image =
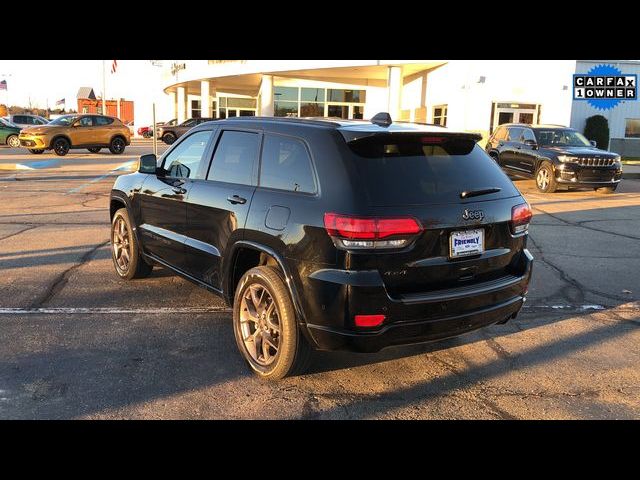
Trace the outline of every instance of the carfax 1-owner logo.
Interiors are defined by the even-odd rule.
[[[574,74],[573,83],[574,100],[585,100],[596,109],[607,110],[613,108],[623,101],[637,100],[637,74],[624,74],[617,68],[611,65],[598,65],[589,70],[586,74]]]

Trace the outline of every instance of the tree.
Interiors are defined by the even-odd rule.
[[[605,150],[608,150],[610,132],[607,118],[601,115],[595,115],[587,118],[584,133],[585,137],[590,140],[595,140],[598,148]]]

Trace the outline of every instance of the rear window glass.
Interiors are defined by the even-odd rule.
[[[396,138],[363,139],[349,144],[356,156],[354,162],[359,184],[363,185],[371,205],[412,205],[461,202],[460,194],[465,191],[497,187],[501,189],[499,192],[476,197],[473,200],[487,200],[510,197],[519,194],[512,183],[496,163],[471,139],[458,138],[452,139],[444,139],[440,142],[417,138]]]
[[[264,142],[260,175],[260,186],[297,192],[314,193],[316,190],[311,162],[304,144],[299,140],[278,135],[266,134]]]

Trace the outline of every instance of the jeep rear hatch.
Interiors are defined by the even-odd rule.
[[[481,138],[475,134],[445,132],[403,132],[362,134],[356,135],[351,131],[342,131],[343,136],[354,155],[352,165],[358,182],[364,189],[370,206],[417,205],[452,203],[461,203],[472,195],[479,200],[493,200],[517,196],[519,192],[499,167],[476,143]]]

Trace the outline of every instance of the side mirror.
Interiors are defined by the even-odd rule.
[[[139,157],[139,163],[138,172],[146,174],[155,174],[157,169],[157,159],[155,154],[146,154]]]
[[[590,140],[590,143],[592,146],[597,148],[597,142],[594,140]]]
[[[527,139],[528,140],[524,140],[524,144],[531,147],[534,151],[535,150],[539,147],[538,146],[535,140]]]

